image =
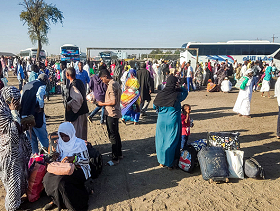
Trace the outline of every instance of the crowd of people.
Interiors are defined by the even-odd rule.
[[[63,176],[46,173],[43,182],[46,193],[52,198],[52,202],[46,205],[45,209],[49,210],[55,207],[73,210],[87,210],[88,196],[83,183],[90,177],[89,155],[84,140],[87,140],[88,123],[93,122],[95,116],[101,109],[100,124],[106,124],[109,139],[112,145],[112,156],[107,165],[111,166],[116,165],[123,159],[121,137],[119,131],[119,121],[125,124],[131,121],[135,125],[141,123],[139,118],[145,118],[151,99],[151,93],[158,92],[153,102],[153,107],[158,114],[155,139],[157,158],[161,167],[173,168],[180,157],[180,150],[185,149],[193,122],[190,117],[191,106],[186,104],[181,107],[181,102],[186,99],[190,91],[200,90],[205,85],[209,92],[218,91],[229,92],[235,83],[241,82],[239,94],[233,110],[241,116],[249,117],[252,92],[259,89],[261,83],[260,93],[267,92],[269,98],[270,82],[272,77],[279,74],[273,63],[267,64],[260,61],[253,62],[245,60],[243,65],[236,63],[230,64],[227,60],[222,62],[217,61],[212,65],[210,60],[203,65],[198,63],[194,71],[190,62],[184,62],[180,67],[178,62],[158,61],[115,61],[110,64],[106,64],[102,61],[97,64],[90,65],[90,61],[68,64],[64,61],[59,62],[46,60],[36,62],[2,57],[0,69],[0,145],[1,149],[0,176],[6,191],[5,205],[7,210],[15,210],[19,208],[21,203],[21,196],[26,192],[28,177],[28,162],[30,157],[35,154],[47,153],[49,145],[48,135],[44,110],[45,105],[44,101],[52,91],[61,94],[65,111],[65,122],[58,127],[58,144],[52,160],[63,163],[73,163],[77,167],[72,175]],[[18,89],[3,82],[7,80],[9,70],[14,72],[19,82]],[[280,80],[276,82],[275,94],[280,100]],[[89,111],[88,102],[97,105],[93,111]],[[280,125],[277,135],[280,139]],[[280,107],[278,125],[280,124]]]

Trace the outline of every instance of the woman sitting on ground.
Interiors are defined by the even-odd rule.
[[[53,160],[59,161],[62,163],[75,163],[75,169],[73,175],[56,175],[48,172],[45,176],[43,181],[46,193],[54,200],[45,206],[45,210],[51,210],[57,206],[59,210],[65,207],[70,210],[76,210],[78,211],[87,210],[88,206],[88,194],[85,188],[84,183],[90,176],[89,156],[87,148],[84,140],[80,139],[75,136],[76,131],[72,123],[68,122],[64,122],[59,126],[58,133],[59,138],[56,150],[56,152],[53,157]]]
[[[217,84],[213,83],[211,79],[208,80],[207,88],[207,92],[219,92],[219,88]]]

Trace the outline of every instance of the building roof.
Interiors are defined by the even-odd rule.
[[[8,52],[0,52],[0,56],[3,56],[1,55],[6,56],[17,56],[15,54]]]

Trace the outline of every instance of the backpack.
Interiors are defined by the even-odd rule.
[[[265,178],[264,171],[263,167],[253,158],[250,158],[245,161],[244,169],[245,171],[245,175],[250,178],[260,178],[264,179]]]
[[[90,164],[91,172],[91,178],[95,179],[96,178],[98,177],[102,170],[103,165],[103,161],[102,156],[99,151],[94,148],[91,144],[92,143],[86,142],[87,147],[90,159],[89,166]]]
[[[184,151],[182,151],[179,161],[179,163],[178,165],[180,169],[189,173],[193,172],[194,167],[196,166],[197,156],[197,152],[195,148],[193,146],[189,145],[187,146],[186,146]]]

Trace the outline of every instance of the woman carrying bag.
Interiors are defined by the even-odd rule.
[[[45,206],[45,210],[50,210],[56,207],[59,209],[66,208],[70,210],[78,210],[80,211],[87,210],[88,206],[88,194],[85,188],[84,183],[90,176],[89,156],[87,148],[85,141],[75,136],[76,131],[72,123],[68,122],[64,122],[59,126],[58,133],[59,138],[57,146],[56,151],[53,156],[53,160],[57,161],[50,164],[47,169],[47,173],[44,178],[43,182],[47,195],[51,197],[53,201]],[[69,171],[63,175],[62,171],[63,167],[69,168]]]

